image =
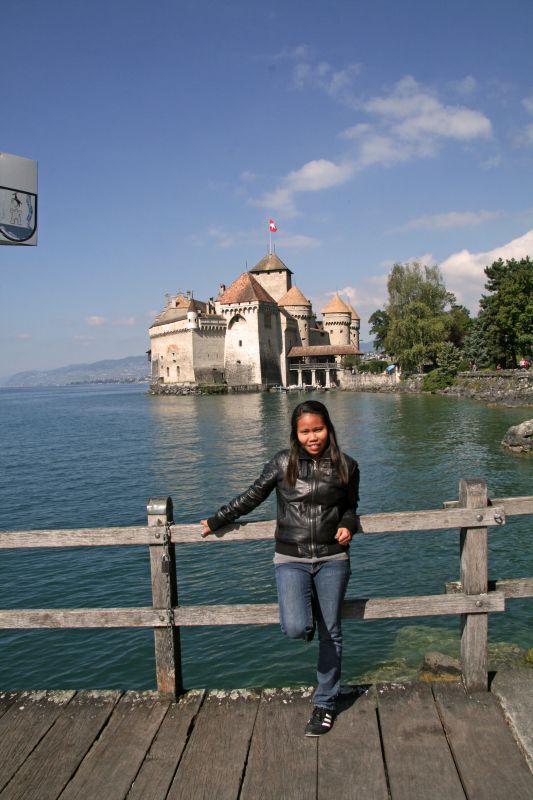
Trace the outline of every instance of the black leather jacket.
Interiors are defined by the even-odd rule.
[[[207,522],[212,531],[231,523],[241,516],[250,512],[266,499],[275,487],[277,496],[276,552],[299,557],[322,557],[345,551],[348,547],[339,545],[334,538],[339,528],[347,528],[354,535],[357,529],[356,507],[358,502],[359,472],[357,462],[344,454],[349,474],[348,484],[342,484],[333,469],[328,449],[319,460],[312,459],[303,449],[299,453],[299,476],[294,487],[287,486],[284,481],[290,450],[281,450],[265,465],[259,478],[245,491],[220,508]]]

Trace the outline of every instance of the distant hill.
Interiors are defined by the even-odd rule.
[[[359,348],[361,352],[366,353],[371,353],[375,351],[375,347],[374,342],[360,342]]]
[[[76,364],[45,371],[29,371],[21,372],[0,380],[0,387],[22,387],[63,386],[82,383],[127,383],[148,382],[150,373],[150,366],[145,356],[135,356],[119,359],[109,359],[87,364]]]

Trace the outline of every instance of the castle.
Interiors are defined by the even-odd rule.
[[[167,297],[167,304],[149,328],[150,341],[151,381],[154,389],[172,385],[226,384],[230,387],[262,389],[274,386],[335,386],[342,356],[359,354],[359,334],[360,320],[356,311],[337,294],[322,311],[323,320],[317,321],[311,302],[292,284],[292,272],[275,253],[270,252],[249,271],[243,273],[227,288],[221,284],[218,296],[205,302],[195,299],[190,292]]]

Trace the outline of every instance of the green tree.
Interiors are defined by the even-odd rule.
[[[485,288],[489,294],[481,296],[479,317],[484,331],[487,345],[490,349],[491,358],[494,363],[500,363],[506,367],[516,367],[519,356],[531,357],[533,345],[533,264],[529,256],[518,261],[513,259],[504,262],[501,258],[485,268],[485,273],[488,279]]]
[[[472,326],[473,322],[469,311],[465,306],[453,304],[448,313],[450,320],[449,341],[453,343],[457,348],[462,348],[465,340]]]
[[[464,341],[462,352],[464,360],[467,361],[470,367],[483,368],[488,367],[491,362],[491,358],[487,343],[487,336],[482,324],[482,320],[478,317],[473,320],[470,330]]]
[[[370,333],[374,338],[374,347],[379,350],[383,350],[385,347],[385,339],[387,335],[390,323],[390,319],[387,311],[379,309],[369,317],[370,329]]]
[[[402,369],[410,371],[415,370],[421,372],[425,364],[435,364],[439,345],[448,340],[452,324],[448,308],[455,304],[455,297],[445,287],[438,266],[423,266],[416,261],[411,264],[394,264],[388,279],[388,303],[383,312],[374,312],[388,315],[388,323],[384,337],[384,349],[401,364]]]
[[[453,377],[457,374],[461,360],[461,350],[452,342],[448,341],[440,344],[437,349],[437,356],[436,358],[438,366],[442,372]]]

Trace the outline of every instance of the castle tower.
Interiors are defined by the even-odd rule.
[[[301,345],[305,347],[310,344],[310,331],[313,321],[312,303],[306,299],[300,290],[294,286],[278,300],[278,305],[285,309],[297,322]]]
[[[192,298],[187,309],[187,330],[194,330],[199,328],[198,320],[198,306]]]
[[[271,253],[262,258],[250,272],[253,276],[276,302],[291,289],[291,278],[292,272],[288,268],[275,253]]]
[[[343,346],[351,344],[351,338],[350,338],[352,319],[352,310],[342,300],[337,293],[334,298],[330,301],[322,311],[324,330],[328,332],[331,345]]]
[[[357,312],[352,305],[348,303],[347,305],[351,312],[350,337],[350,344],[354,345],[359,351],[359,340],[360,322],[360,318]]]
[[[259,385],[265,386],[280,383],[281,378],[280,365],[280,355],[282,351],[282,341],[280,321],[280,311],[275,301],[250,272],[245,272],[231,284],[218,299],[218,303],[221,315],[227,320],[224,360],[224,370],[228,386]]]

